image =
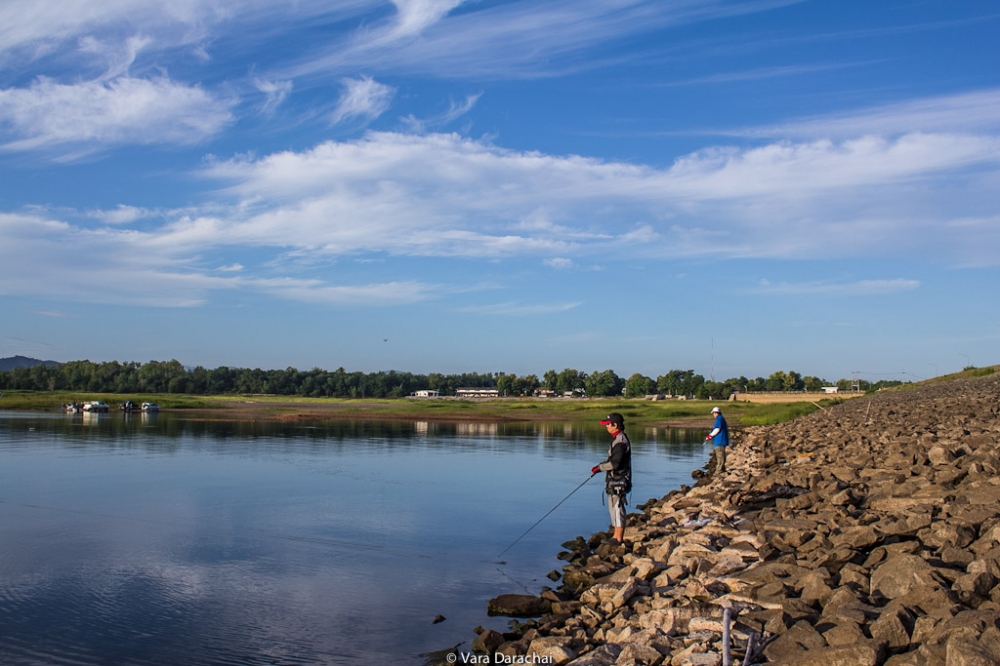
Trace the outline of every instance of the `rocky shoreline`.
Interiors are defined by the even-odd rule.
[[[455,653],[446,663],[542,663],[581,666],[752,663],[848,666],[980,666],[1000,662],[1000,374],[982,378],[916,387],[847,402],[777,426],[754,427],[735,434],[727,462],[730,470],[639,506],[641,513],[630,515],[624,545],[606,541],[604,533],[564,543],[558,589],[544,589],[540,596],[504,595],[490,601],[492,613],[533,618],[513,623],[510,633],[480,630],[469,654]]]

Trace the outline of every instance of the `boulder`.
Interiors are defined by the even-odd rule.
[[[889,599],[895,599],[901,597],[918,588],[931,586],[936,587],[944,585],[946,581],[924,560],[917,556],[904,554],[890,558],[876,568],[871,575],[870,592],[872,596],[879,596]]]
[[[531,595],[513,594],[504,594],[488,600],[488,615],[493,616],[526,617],[538,617],[550,611],[550,603],[540,597]]]
[[[536,657],[535,662],[559,665],[568,663],[577,657],[577,652],[571,648],[571,639],[560,637],[541,637],[531,641],[526,654],[529,657]]]
[[[773,661],[797,659],[805,656],[806,652],[822,648],[827,645],[825,639],[805,620],[798,622],[766,647],[764,652],[768,659]]]
[[[471,646],[473,651],[479,653],[491,654],[505,642],[503,635],[496,631],[492,630],[485,630],[478,635],[473,641]]]
[[[633,578],[628,581],[621,589],[616,592],[611,601],[613,608],[620,608],[632,598],[636,594],[639,589],[639,585],[638,580]]]
[[[901,651],[909,647],[911,638],[910,633],[912,629],[914,619],[912,615],[903,609],[885,612],[869,626],[869,630],[872,638],[884,642],[890,650]]]
[[[830,647],[813,650],[796,658],[781,661],[782,666],[881,666],[885,657],[885,645],[876,641],[863,641],[855,645],[850,646]]]
[[[569,662],[569,666],[612,666],[616,661],[621,651],[621,647],[616,644],[605,644],[592,651],[585,654]]]
[[[616,666],[654,666],[661,663],[663,658],[659,651],[648,645],[640,642],[628,642],[623,644],[621,653],[615,663]]]
[[[851,646],[868,639],[857,624],[849,623],[836,625],[824,632],[823,636],[828,646],[832,647]]]
[[[946,644],[946,666],[995,666],[1000,663],[1000,652],[988,645],[964,635],[954,637]]]
[[[619,592],[622,586],[608,583],[594,585],[585,590],[580,597],[580,601],[584,604],[591,606],[597,607],[612,600]]]

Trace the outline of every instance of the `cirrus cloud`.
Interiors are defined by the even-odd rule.
[[[86,151],[117,144],[196,143],[218,132],[233,120],[231,111],[234,101],[217,98],[197,86],[184,85],[165,78],[144,79],[122,76],[108,81],[98,80],[69,84],[60,83],[47,77],[38,77],[29,87],[0,89],[0,128],[9,139],[1,148],[10,151],[79,147]]]
[[[816,295],[840,297],[849,297],[890,294],[916,290],[921,284],[919,280],[896,278],[897,279],[865,280],[850,282],[823,281],[800,283],[790,283],[786,282],[772,283],[767,280],[762,280],[758,287],[750,291],[756,293],[774,295]]]
[[[342,81],[345,89],[331,117],[331,123],[336,124],[348,119],[359,118],[369,121],[377,118],[388,109],[395,91],[392,87],[378,82],[370,77],[365,76],[360,78],[347,78]]]

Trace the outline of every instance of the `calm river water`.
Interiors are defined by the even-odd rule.
[[[0,663],[7,665],[421,664],[421,653],[471,641],[476,624],[503,630],[508,619],[486,617],[486,599],[507,592],[539,592],[548,572],[562,565],[555,557],[563,541],[608,528],[600,475],[589,482],[504,555],[505,565],[497,565],[495,556],[590,475],[588,470],[606,456],[608,437],[599,424],[519,424],[348,423],[320,426],[204,421],[169,413],[146,417],[114,414],[73,416],[0,412]],[[691,482],[690,473],[709,458],[699,432],[633,428],[634,504]]]

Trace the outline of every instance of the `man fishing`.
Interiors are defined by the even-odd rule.
[[[608,434],[613,438],[607,460],[592,468],[592,475],[602,471],[606,471],[606,486],[605,491],[608,497],[608,506],[614,538],[618,543],[622,543],[624,538],[626,496],[631,490],[631,448],[629,439],[624,430],[624,417],[619,413],[613,412],[599,422],[606,426]]]
[[[706,441],[713,441],[716,458],[716,464],[715,473],[718,474],[725,472],[726,466],[726,455],[729,442],[728,424],[722,414],[720,408],[716,406],[711,412],[714,417],[713,429],[706,437]]]

